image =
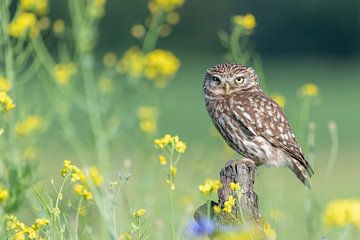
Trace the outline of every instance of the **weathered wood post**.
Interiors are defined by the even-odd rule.
[[[211,202],[210,215],[217,223],[220,226],[228,225],[235,226],[241,225],[244,221],[248,224],[251,223],[262,229],[262,225],[261,216],[259,212],[258,198],[256,193],[254,191],[254,183],[257,172],[257,168],[255,164],[247,159],[229,161],[224,168],[221,169],[220,174],[220,180],[223,186],[218,191],[218,202]],[[215,215],[213,210],[213,206],[217,205],[223,208],[224,206],[224,202],[228,200],[231,195],[236,199],[235,204],[232,210],[231,214],[223,211]],[[194,215],[195,219],[198,223],[201,218],[207,218],[207,204],[204,204],[197,209]],[[237,195],[236,191],[232,191],[230,187],[230,182],[239,183],[240,185],[240,192],[241,194],[240,199]]]

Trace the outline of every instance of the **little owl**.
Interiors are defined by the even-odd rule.
[[[287,118],[280,106],[263,92],[259,84],[255,70],[250,67],[244,65],[232,63],[226,63],[224,64],[219,64],[207,69],[204,80],[203,89],[207,110],[215,126],[229,146],[238,153],[250,159],[257,165],[264,165],[277,167],[284,166],[289,167],[304,184],[309,186],[309,179],[314,173],[310,165],[305,159],[302,151],[291,130]]]

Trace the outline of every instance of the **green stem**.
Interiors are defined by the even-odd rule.
[[[83,200],[83,197],[81,197],[79,201],[76,214],[75,225],[75,239],[78,240],[78,231],[79,217],[80,213]]]
[[[146,53],[152,50],[156,47],[156,43],[159,37],[160,32],[161,28],[161,24],[164,16],[165,15],[161,12],[154,15],[152,20],[148,31],[144,39],[142,51]]]

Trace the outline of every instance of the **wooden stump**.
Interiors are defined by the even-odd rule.
[[[220,170],[220,180],[223,186],[218,191],[218,203],[211,201],[210,215],[217,223],[220,226],[238,226],[245,222],[247,223],[251,223],[262,229],[261,215],[260,215],[257,195],[254,191],[254,182],[257,171],[256,165],[251,161],[247,159],[240,160],[233,160],[228,162],[225,167]],[[229,196],[233,196],[236,200],[232,210],[231,214],[221,210],[220,214],[214,215],[213,206],[217,205],[223,208],[225,203],[229,198]],[[207,204],[204,204],[197,209],[194,215],[195,219],[198,223],[200,218],[207,218]],[[230,187],[230,182],[239,183],[241,188],[238,192],[242,195],[238,196],[237,191],[232,191]]]

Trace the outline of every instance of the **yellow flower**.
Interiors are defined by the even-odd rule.
[[[326,208],[323,216],[323,220],[326,226],[332,228],[337,226],[342,227],[352,224],[356,226],[356,227],[360,229],[360,200],[356,199],[338,199],[340,200],[335,200],[329,203]]]
[[[116,54],[112,52],[108,52],[104,54],[103,60],[103,64],[107,67],[109,67],[109,68],[114,66],[117,60]]]
[[[0,186],[0,204],[2,204],[6,203],[7,200],[9,196],[9,194],[8,190]]]
[[[16,216],[12,215],[8,215],[10,216],[7,216],[7,220],[6,225],[7,225],[6,229],[9,231],[17,231],[15,232],[23,231],[25,228],[26,227],[25,224],[19,221]]]
[[[48,11],[48,1],[46,0],[21,0],[20,3],[20,9],[24,11],[31,11],[36,13],[40,15],[45,15]]]
[[[173,176],[175,176],[177,172],[177,168],[174,166],[170,166],[170,174]]]
[[[146,31],[144,26],[141,24],[137,24],[133,26],[132,27],[130,31],[132,36],[136,38],[141,38],[145,35],[145,31]]]
[[[26,12],[21,12],[14,18],[10,24],[9,23],[8,29],[10,36],[17,38],[28,33],[32,36],[36,36],[39,30],[37,24],[37,19],[35,14]]]
[[[23,231],[24,234],[27,234],[28,238],[31,239],[36,239],[37,237],[37,232],[31,227],[25,227],[25,229]]]
[[[273,94],[272,97],[275,102],[282,108],[284,108],[286,103],[286,100],[284,96],[279,94]]]
[[[275,240],[277,236],[276,232],[271,226],[271,225],[265,222],[264,224],[263,222],[263,228],[266,236],[268,240]]]
[[[146,210],[141,208],[137,210],[133,213],[133,216],[137,217],[141,217],[145,215],[146,211]]]
[[[14,234],[13,239],[14,240],[25,240],[25,234],[22,232],[18,232]]]
[[[17,122],[15,126],[15,131],[17,135],[22,136],[27,136],[41,129],[43,122],[42,118],[39,116],[34,115],[30,115],[22,122]]]
[[[200,192],[206,195],[216,191],[223,186],[219,180],[213,180],[207,179],[204,184],[198,186]]]
[[[142,106],[138,108],[137,112],[137,116],[140,120],[140,121],[139,125],[141,130],[145,132],[150,134],[155,133],[155,132],[157,128],[157,121],[156,123],[158,112],[157,108],[150,106]]]
[[[168,179],[167,178],[166,182],[170,187],[171,190],[175,190],[175,183],[171,181]]]
[[[136,47],[133,47],[126,51],[117,65],[117,69],[119,72],[128,74],[132,77],[133,77],[137,78],[142,76],[145,65],[145,59],[143,54],[140,50],[140,49]]]
[[[187,146],[184,142],[180,141],[176,143],[175,148],[178,153],[184,153],[186,149]]]
[[[219,205],[214,205],[213,208],[215,214],[219,214],[221,211],[221,207],[217,206]]]
[[[254,16],[255,15],[249,14],[245,14],[247,15],[238,15],[233,17],[233,21],[237,26],[242,27],[248,30],[251,30],[255,28],[256,26],[256,20]]]
[[[180,14],[176,12],[171,12],[167,14],[166,19],[167,23],[171,25],[175,25],[176,24],[180,21]]]
[[[62,85],[64,85],[68,84],[71,78],[74,74],[76,70],[76,65],[73,63],[68,63],[66,64],[56,64],[54,68],[54,73],[53,71],[54,77],[56,82]]]
[[[85,200],[89,200],[93,199],[93,196],[91,192],[82,185],[80,184],[75,184],[73,188],[76,193],[80,196],[84,197]]]
[[[232,191],[236,191],[240,189],[240,184],[239,183],[231,182],[230,184],[230,188]]]
[[[0,106],[2,107],[2,111],[4,112],[8,112],[8,111],[13,109],[17,106],[13,103],[13,100],[8,96],[6,92],[0,92]]]
[[[103,178],[100,173],[97,167],[93,166],[91,168],[90,166],[89,172],[89,176],[92,181],[94,184],[94,185],[98,187],[102,185],[103,181]]]
[[[37,218],[35,221],[35,225],[37,229],[41,228],[48,225],[49,224],[49,220],[45,218]]]
[[[71,181],[74,182],[80,180],[80,174],[81,172],[79,168],[75,165],[71,164],[71,161],[69,160],[64,160],[63,165],[63,167],[61,171],[61,175],[64,177],[68,175],[71,177]]]
[[[161,165],[166,165],[167,161],[168,161],[166,157],[162,155],[159,155],[159,161]]]
[[[106,0],[92,0],[91,4],[89,6],[89,12],[92,17],[99,18],[103,16],[105,12],[105,8]]]
[[[65,24],[64,20],[60,19],[59,19],[55,21],[53,25],[53,29],[54,33],[59,34],[63,32],[64,32],[65,28]]]
[[[227,201],[224,202],[224,206],[223,210],[226,212],[231,213],[232,211],[232,207],[234,206],[235,202],[235,198],[231,195],[230,195]]]
[[[109,78],[104,77],[100,79],[99,84],[99,89],[101,93],[106,94],[107,94],[113,91],[113,84],[111,79]]]
[[[9,92],[11,87],[10,84],[7,79],[2,76],[0,76],[0,91],[3,92]]]
[[[140,126],[140,129],[146,133],[152,134],[155,133],[157,126],[156,121],[152,119],[150,120],[144,120],[140,121],[139,128]]]
[[[159,49],[157,49],[148,53],[145,57],[145,61],[146,63],[144,71],[144,75],[147,79],[158,81],[154,83],[161,84],[157,87],[164,87],[167,82],[167,80],[174,76],[180,67],[180,63],[179,59],[174,56],[171,52]]]
[[[186,1],[182,0],[151,0],[148,5],[148,7],[151,13],[153,13],[153,14],[160,11],[164,11],[169,12],[174,10],[177,8],[181,7],[184,3]]]
[[[316,85],[312,83],[308,83],[301,87],[300,92],[302,96],[311,96],[309,97],[317,96],[319,92],[319,90],[317,86],[318,85]]]

